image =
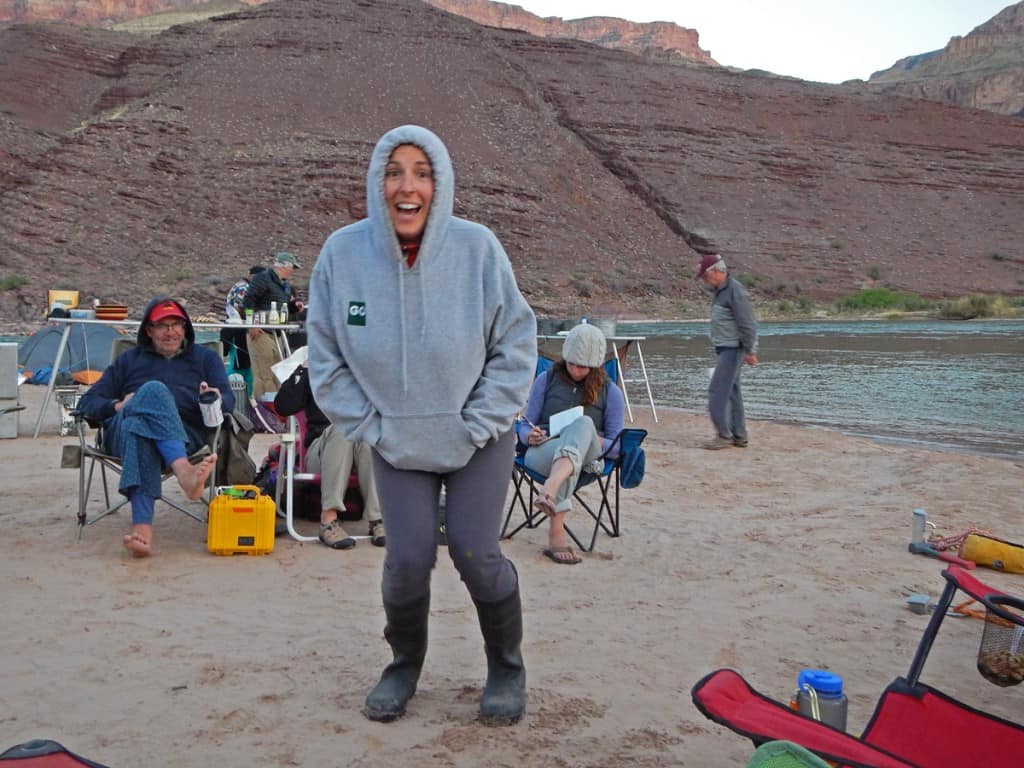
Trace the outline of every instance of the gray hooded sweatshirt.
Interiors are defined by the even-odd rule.
[[[409,125],[391,130],[380,139],[373,152],[367,175],[367,218],[332,233],[325,243],[311,276],[307,325],[310,379],[317,404],[349,440],[367,442],[394,468],[443,473],[464,467],[476,450],[507,431],[528,397],[536,362],[536,319],[518,289],[508,257],[494,234],[483,226],[453,216],[454,176],[449,154],[438,136],[421,127]],[[417,258],[411,268],[405,264],[384,194],[384,170],[394,148],[411,143],[424,151],[432,166],[435,189]]]

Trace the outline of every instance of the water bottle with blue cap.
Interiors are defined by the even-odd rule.
[[[790,706],[805,715],[843,731],[846,731],[848,701],[843,691],[843,681],[840,676],[824,670],[804,669],[798,674],[798,686]]]

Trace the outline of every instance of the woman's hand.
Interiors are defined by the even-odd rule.
[[[528,445],[533,446],[538,445],[546,440],[547,435],[545,431],[538,427],[534,426],[528,435],[527,441]]]

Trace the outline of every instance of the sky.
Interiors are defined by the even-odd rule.
[[[1007,0],[502,0],[538,15],[573,19],[591,16],[611,16],[640,22],[667,21],[698,31],[700,46],[720,64],[745,69],[759,69],[819,82],[836,83],[851,79],[868,79],[872,73],[891,67],[898,59],[943,48],[952,36],[964,36],[1014,2]]]

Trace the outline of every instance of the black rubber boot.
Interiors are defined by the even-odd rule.
[[[510,725],[520,720],[525,711],[525,668],[520,649],[523,631],[520,595],[518,587],[509,597],[497,602],[487,603],[474,600],[484,641],[488,667],[487,680],[480,701],[480,720],[489,725]]]
[[[366,698],[363,713],[369,720],[388,722],[403,716],[407,702],[415,694],[427,647],[430,598],[429,594],[418,600],[404,605],[384,604],[387,623],[384,632],[385,638],[392,648],[394,659],[384,670],[378,683]]]

